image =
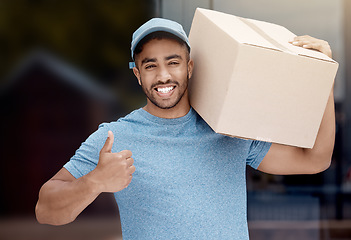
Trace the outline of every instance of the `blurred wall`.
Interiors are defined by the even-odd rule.
[[[132,109],[142,106],[144,99],[137,81],[129,68],[131,35],[139,25],[155,15],[155,0],[129,0],[113,1],[105,0],[93,1],[77,0],[43,1],[20,0],[16,1],[0,1],[0,110],[1,114],[0,125],[0,157],[2,165],[0,172],[0,218],[15,217],[27,217],[34,218],[34,210],[40,186],[53,176],[74,153],[81,143],[97,128],[100,123],[114,120]],[[104,205],[99,203],[95,212],[111,212],[111,208],[103,211]]]

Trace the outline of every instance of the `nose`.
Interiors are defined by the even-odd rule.
[[[162,66],[160,66],[158,71],[157,74],[157,81],[164,82],[165,82],[171,79],[171,75],[167,68],[168,67]]]

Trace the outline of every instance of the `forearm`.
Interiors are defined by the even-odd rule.
[[[44,184],[40,190],[38,202],[36,206],[36,215],[38,222],[45,224],[57,225],[61,225],[69,223],[75,220],[76,217],[90,204],[95,200],[100,193],[95,186],[89,180],[89,174],[80,178],[70,181],[57,180],[53,179]]]
[[[128,149],[115,154],[111,152],[114,139],[113,133],[109,130],[107,140],[100,152],[99,161],[95,169],[83,176],[77,179],[63,167],[54,177],[44,184],[39,193],[39,199],[36,206],[36,215],[38,222],[55,225],[62,225],[74,221],[77,216],[103,192],[117,192],[127,187],[132,179],[132,175],[135,171],[134,161],[131,153]]]
[[[313,148],[304,150],[312,161],[316,163],[317,168],[321,169],[315,169],[319,172],[324,170],[328,168],[330,164],[333,152],[335,140],[335,119],[334,100],[333,89],[330,95],[328,101],[321,123],[315,143]]]

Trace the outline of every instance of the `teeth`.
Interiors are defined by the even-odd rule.
[[[161,88],[157,88],[157,91],[163,93],[168,93],[172,90],[173,90],[174,87],[165,87]]]

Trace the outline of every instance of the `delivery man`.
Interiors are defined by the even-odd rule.
[[[331,93],[313,150],[305,149],[258,141],[234,138],[215,133],[191,107],[188,97],[188,84],[195,64],[189,56],[191,47],[182,26],[170,20],[156,18],[147,22],[134,32],[131,49],[135,64],[133,71],[147,98],[147,105],[114,122],[103,124],[82,144],[75,154],[56,175],[42,186],[36,208],[37,220],[41,223],[60,225],[74,221],[79,214],[103,192],[113,192],[119,207],[123,240],[150,239],[248,239],[245,169],[247,165],[267,173],[276,174],[314,174],[329,168],[334,145],[335,125],[333,93]],[[331,51],[328,43],[308,36],[301,36],[294,39],[291,43],[298,46],[317,50],[331,57]]]

